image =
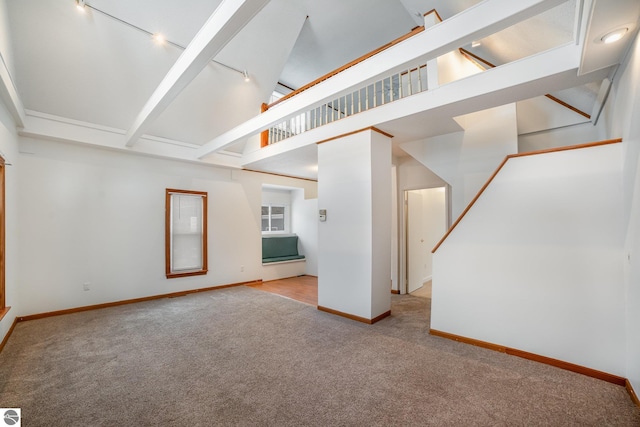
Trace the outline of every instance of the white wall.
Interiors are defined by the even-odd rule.
[[[291,222],[292,220],[292,231],[299,236],[299,252],[306,256],[305,269],[305,274],[314,276],[318,276],[318,201],[317,197],[308,199],[305,198],[304,190],[295,190],[291,193],[292,211]]]
[[[482,72],[482,70],[472,62],[463,56],[458,50],[455,50],[437,58],[438,70],[438,82],[440,86],[450,83],[471,75],[477,74]]]
[[[624,154],[623,179],[623,225],[626,231],[626,236],[623,255],[624,277],[626,300],[626,375],[637,394],[640,390],[640,122],[638,118],[640,114],[640,40],[637,35],[625,61],[621,66],[613,83],[611,94],[605,106],[602,119],[606,122],[609,138],[623,137],[622,145]]]
[[[152,158],[50,141],[21,138],[18,205],[20,221],[19,234],[20,298],[23,303],[18,314],[25,315],[108,302],[261,279],[260,207],[262,200],[262,184],[297,186],[315,191],[315,183],[276,176]],[[209,274],[168,280],[164,275],[164,188],[172,188],[207,191],[209,196],[208,225]],[[83,282],[91,282],[91,291],[82,291]]]
[[[0,153],[8,164],[5,168],[5,293],[5,303],[12,308],[0,322],[0,341],[4,339],[15,318],[21,310],[21,302],[18,295],[19,284],[18,253],[19,249],[18,226],[19,222],[17,178],[20,162],[18,154],[18,140],[15,128],[16,124],[2,100],[0,100]],[[0,53],[11,77],[15,78],[12,49],[8,23],[8,18],[5,0],[0,0]]]
[[[431,251],[444,235],[447,231],[446,220],[446,208],[445,187],[440,187],[421,190],[423,201],[424,224],[425,236],[425,246],[427,250],[426,263],[423,281],[427,281],[432,279],[433,264]]]
[[[618,375],[625,376],[625,310],[622,268],[622,247],[623,243],[621,173],[622,145],[613,145],[518,158],[509,161],[435,254],[431,327],[434,329],[518,349]]]
[[[602,124],[602,120],[599,120],[598,124],[594,126],[594,124],[590,122],[544,131],[518,136],[518,152],[522,153],[527,152],[581,144],[599,141],[607,139],[607,135],[606,130]]]
[[[7,8],[7,0],[0,0],[0,52],[10,74],[15,77],[15,73],[13,55],[13,50],[11,40],[11,36],[9,33],[9,18]]]
[[[399,250],[398,264],[399,280],[394,281],[391,289],[398,290],[402,293],[406,291],[403,278],[406,278],[406,245],[404,203],[404,191],[411,190],[440,187],[447,185],[446,182],[439,177],[422,164],[412,157],[407,157],[396,159],[397,166],[397,184],[398,188],[397,195],[398,238],[398,252]]]
[[[517,152],[517,132],[515,103],[501,106],[455,118],[465,131],[463,131],[402,144],[401,148],[407,152],[451,185],[451,202],[453,218],[457,218],[506,156]]]
[[[391,172],[391,183],[392,187],[391,192],[391,271],[391,289],[395,291],[399,289],[399,258],[400,254],[399,249],[399,225],[400,227],[399,218],[400,213],[399,209],[398,186],[398,169],[396,165],[392,165]]]
[[[18,264],[19,245],[20,241],[18,233],[20,216],[18,210],[18,173],[20,166],[20,161],[18,153],[18,140],[13,119],[3,104],[0,100],[0,152],[6,161],[5,173],[5,283],[6,307],[10,305],[11,309],[0,322],[0,341],[5,337],[15,318],[21,313],[23,305],[19,295],[19,286],[20,278]]]
[[[552,129],[557,129],[578,124],[591,123],[589,119],[578,113],[545,96],[540,96],[517,102],[517,124],[519,134],[530,134],[535,132],[546,131]]]
[[[367,319],[372,319],[390,309],[391,205],[391,142],[387,137],[373,131],[367,130],[318,145],[318,208],[327,210],[326,222],[318,223],[318,260],[319,264],[318,305]]]

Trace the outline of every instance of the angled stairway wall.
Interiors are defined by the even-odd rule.
[[[435,330],[526,351],[617,375],[625,375],[625,301],[623,277],[623,256],[624,230],[622,224],[622,143],[604,145],[514,158],[507,161],[475,203],[436,250],[434,257],[432,313],[431,326]]]
[[[517,139],[516,108],[514,103],[493,108],[454,118],[464,130],[448,134],[402,144],[401,148],[445,181],[451,186],[451,215],[455,220],[506,156],[517,152]]]

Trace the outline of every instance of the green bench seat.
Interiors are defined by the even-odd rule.
[[[298,260],[304,260],[306,256],[298,254],[298,236],[295,235],[291,236],[280,236],[262,237],[262,260],[263,264],[280,262]]]

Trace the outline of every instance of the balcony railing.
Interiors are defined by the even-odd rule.
[[[304,132],[349,116],[422,91],[427,90],[426,64],[422,63],[412,68],[385,78],[351,93],[335,99],[316,108],[275,125],[261,134],[261,146],[265,146]],[[425,27],[420,26],[415,28],[410,32],[375,50],[366,54],[275,101],[269,105],[263,104],[262,108],[263,112],[292,97],[395,45],[423,31]],[[434,9],[424,15],[436,13]]]
[[[266,145],[272,144],[307,131],[371,109],[427,90],[427,65],[423,63],[382,79],[348,94],[341,96],[318,107],[293,117],[271,127],[268,131],[268,138]]]

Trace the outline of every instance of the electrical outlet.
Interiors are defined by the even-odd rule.
[[[240,272],[244,272],[244,265],[241,265],[240,268]]]
[[[83,290],[85,291],[89,291],[91,288],[91,284],[90,282],[87,282],[83,283]]]

